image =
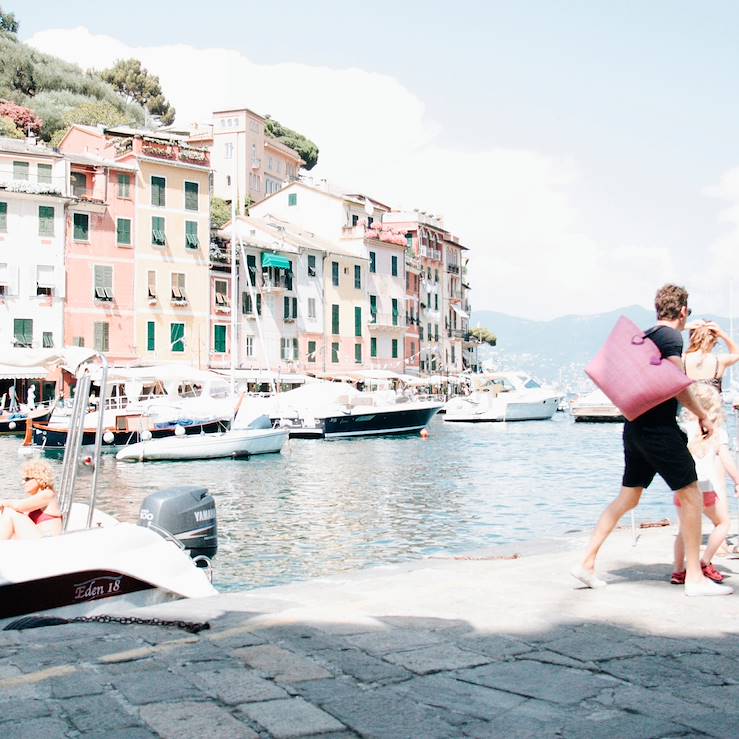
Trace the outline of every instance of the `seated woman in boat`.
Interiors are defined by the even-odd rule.
[[[0,540],[38,538],[62,533],[62,516],[54,486],[54,478],[53,471],[49,463],[43,460],[32,460],[21,467],[26,497],[16,500],[0,500]]]

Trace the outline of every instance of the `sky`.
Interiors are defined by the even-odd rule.
[[[392,2],[376,0],[371,5],[324,0],[306,2],[128,2],[124,5],[36,0],[32,13],[6,2],[19,21],[21,40],[87,68],[103,68],[132,55],[160,78],[165,94],[178,110],[177,123],[207,122],[213,110],[242,105],[271,116],[312,138],[320,147],[319,164],[310,174],[394,205],[443,215],[446,226],[469,248],[472,309],[497,311],[533,319],[604,312],[635,303],[649,307],[657,287],[668,281],[688,286],[694,311],[725,315],[736,310],[732,278],[739,270],[739,47],[735,39],[739,4],[654,0],[648,3],[587,1]]]

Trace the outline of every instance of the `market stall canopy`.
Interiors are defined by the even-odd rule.
[[[281,255],[266,252],[262,252],[261,259],[262,267],[273,267],[283,269],[291,269],[291,263],[289,259]]]

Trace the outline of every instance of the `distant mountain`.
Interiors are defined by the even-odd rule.
[[[498,369],[520,369],[531,373],[545,380],[558,383],[564,388],[575,390],[585,390],[590,383],[583,371],[584,367],[599,350],[619,316],[625,315],[641,327],[648,328],[654,321],[654,312],[641,306],[633,305],[609,312],[591,315],[568,315],[545,321],[530,320],[492,311],[478,311],[471,314],[470,327],[480,325],[489,329],[497,336],[497,346],[493,348],[483,347],[479,355]],[[700,316],[708,320],[713,320],[728,329],[728,319],[711,315]]]

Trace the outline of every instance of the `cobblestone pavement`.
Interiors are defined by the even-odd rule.
[[[736,736],[739,723],[739,640],[737,634],[738,598],[688,599],[666,581],[669,531],[649,531],[635,550],[625,535],[616,536],[605,557],[612,583],[602,591],[578,590],[566,575],[572,551],[510,561],[464,559],[430,560],[286,586],[174,604],[161,615],[210,619],[211,628],[197,635],[152,625],[70,624],[23,631],[0,631],[0,736],[4,739],[75,736],[116,738],[323,737],[616,737]],[[725,559],[718,566],[729,574],[738,562]]]

